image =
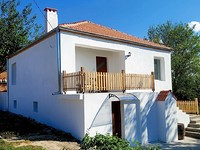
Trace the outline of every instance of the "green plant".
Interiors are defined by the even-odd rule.
[[[116,136],[113,136],[109,134],[104,135],[100,134],[97,133],[94,137],[90,137],[89,134],[86,134],[82,140],[81,145],[81,149],[90,150],[96,149],[97,150],[159,150],[160,148],[155,146],[151,146],[143,147],[140,143],[136,142],[135,141],[136,147],[131,147],[129,142],[124,139],[120,138]]]

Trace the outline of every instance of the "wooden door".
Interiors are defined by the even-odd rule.
[[[112,125],[113,135],[118,135],[116,136],[121,137],[121,114],[120,105],[120,101],[113,101],[112,104]]]
[[[96,68],[97,72],[107,72],[107,58],[105,57],[96,57]]]
[[[97,72],[107,72],[107,58],[105,57],[96,57],[96,68]],[[97,82],[98,86],[97,84],[98,90],[100,92],[107,92],[106,88],[106,84],[105,80],[102,79],[104,78],[98,77],[97,78]],[[101,84],[98,84],[99,83]]]

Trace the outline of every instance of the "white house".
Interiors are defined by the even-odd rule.
[[[87,21],[83,21],[58,25],[57,9],[47,8],[45,10],[47,18],[46,27],[47,33],[31,44],[25,47],[9,57],[7,62],[8,70],[8,111],[29,117],[41,122],[70,133],[75,137],[79,139],[83,138],[84,134],[88,132],[94,136],[97,132],[103,134],[107,133],[116,134],[130,141],[136,140],[144,144],[153,141],[161,141],[168,142],[177,140],[177,123],[175,118],[176,110],[172,109],[175,103],[173,98],[169,92],[162,106],[158,104],[157,97],[161,90],[172,90],[171,75],[171,52],[168,47],[140,39],[122,32],[97,24]],[[165,138],[169,131],[172,136]],[[161,125],[163,130],[158,130]],[[167,117],[168,121],[163,122]],[[170,121],[170,127],[167,126]],[[164,114],[167,112],[168,117]]]

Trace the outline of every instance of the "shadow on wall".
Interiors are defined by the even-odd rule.
[[[141,143],[143,144],[147,144],[149,142],[153,141],[157,141],[157,125],[156,120],[157,118],[156,113],[157,107],[155,99],[156,99],[158,93],[153,92],[149,93],[150,92],[145,93],[141,93],[137,92],[138,93],[132,93],[135,95],[141,100],[140,108],[141,116],[141,139],[142,139]]]
[[[124,109],[123,120],[123,127],[124,135],[123,135],[125,139],[129,141],[132,146],[135,146],[136,143],[134,142],[141,142],[141,133],[140,116],[140,102],[139,100],[135,100],[133,101],[125,101],[123,104]]]
[[[177,123],[176,112],[177,114],[176,110],[177,112],[176,105],[176,101],[173,97],[172,94],[170,94],[165,102],[166,102],[166,128],[167,132],[166,136],[167,142],[176,141],[178,140],[177,135]]]

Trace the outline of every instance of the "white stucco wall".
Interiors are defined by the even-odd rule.
[[[7,96],[7,92],[0,92],[0,110],[5,111],[9,110],[8,109],[8,105]]]
[[[85,67],[86,70],[95,71],[96,69],[96,64],[95,60],[96,56],[101,55],[99,56],[107,57],[108,65],[108,72],[120,71],[124,68],[127,73],[144,74],[150,74],[154,69],[154,58],[159,58],[164,61],[162,66],[160,67],[164,68],[163,74],[164,80],[155,80],[155,87],[156,91],[167,90],[172,89],[171,76],[171,53],[166,51],[157,50],[152,48],[149,48],[116,42],[102,39],[95,38],[82,35],[77,35],[69,33],[63,31],[61,34],[61,71],[65,70],[68,72],[72,72],[79,71],[81,66]],[[130,52],[133,54],[125,60],[125,56]]]
[[[136,100],[132,101],[122,101],[122,131],[122,135],[126,140],[130,142],[130,144],[134,146],[136,143],[133,142],[140,142],[140,143],[144,140],[142,139],[141,138],[141,120],[140,113],[141,115],[140,108],[140,102],[139,100]]]
[[[73,98],[73,102],[70,95],[66,96],[62,95],[52,95],[58,91],[58,76],[57,59],[57,55],[56,36],[54,35],[31,47],[27,50],[9,59],[9,107],[9,111],[15,113],[23,115],[34,119],[38,121],[49,125],[62,130],[69,132],[74,136],[79,139],[83,136],[83,118],[84,120],[83,113],[84,108],[83,105],[83,101],[80,101],[79,98]],[[13,63],[16,63],[16,85],[11,85],[11,67]],[[34,112],[33,108],[33,104],[34,100],[38,102],[38,112]],[[14,108],[14,100],[18,101],[17,102],[17,106],[18,107]]]
[[[173,141],[177,141],[178,140],[177,123],[178,123],[177,116],[176,100],[173,98],[172,94],[169,94],[165,101],[157,101],[157,105],[158,121],[157,120],[158,128],[158,140],[164,142],[168,143]]]
[[[134,146],[133,140],[141,143],[146,144],[150,142],[158,141],[159,137],[159,132],[164,135],[167,129],[159,131],[158,121],[159,119],[161,123],[165,119],[165,116],[160,115],[157,111],[156,96],[157,98],[158,93],[154,92],[135,92],[131,93],[138,97],[139,101],[133,100],[135,101],[121,101],[122,136],[126,139]],[[97,133],[101,133],[104,134],[108,133],[112,134],[112,116],[111,103],[106,103],[106,106],[101,107],[104,102],[108,99],[108,93],[98,93],[94,94],[84,94],[84,109],[85,129],[85,133],[89,132],[92,137]],[[96,117],[97,114],[101,114],[101,116]],[[96,124],[96,127],[91,125]]]
[[[80,69],[82,66],[85,67],[85,71],[89,71],[96,72],[96,57],[106,57],[107,59],[107,71],[110,72],[121,72],[125,68],[124,64],[124,60],[121,59],[124,58],[124,52],[122,51],[107,51],[95,49],[79,47],[77,47],[75,48],[76,60],[76,71],[80,71]]]

